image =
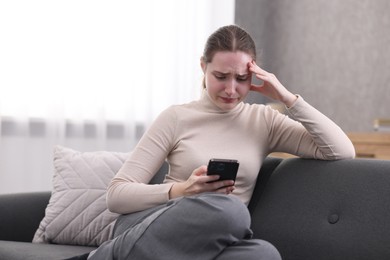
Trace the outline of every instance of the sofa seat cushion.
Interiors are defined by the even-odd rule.
[[[52,259],[63,259],[91,252],[96,247],[76,246],[67,245],[45,244],[37,244],[25,242],[0,241],[0,259],[25,260]]]

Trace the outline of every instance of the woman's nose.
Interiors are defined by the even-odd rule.
[[[234,80],[226,84],[225,89],[225,93],[229,96],[233,96],[231,95],[235,94],[236,90],[236,85],[234,81]]]

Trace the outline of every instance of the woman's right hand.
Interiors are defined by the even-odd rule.
[[[207,175],[207,166],[201,166],[193,171],[189,178],[184,182],[178,182],[173,184],[169,193],[169,198],[171,199],[183,196],[189,196],[201,193],[208,192],[214,192],[219,193],[230,194],[235,188],[233,180],[218,181],[219,177],[218,175]]]
[[[276,77],[275,75],[266,71],[258,66],[254,60],[248,64],[249,71],[255,75],[255,77],[263,81],[263,84],[259,85],[251,85],[251,90],[258,92],[267,97],[274,100],[277,100],[283,103],[288,107],[291,107],[296,100],[297,96],[293,94],[284,87]]]

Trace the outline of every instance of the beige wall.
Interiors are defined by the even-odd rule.
[[[236,23],[249,31],[255,39],[258,48],[259,60],[264,68],[274,73],[286,87],[295,93],[299,93],[314,106],[331,118],[346,131],[372,131],[372,120],[377,117],[390,117],[390,1],[384,0],[236,0]],[[259,103],[265,101],[259,96],[254,96]]]

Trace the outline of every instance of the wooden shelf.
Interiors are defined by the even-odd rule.
[[[297,157],[297,156],[287,153],[278,152],[274,152],[268,155],[271,157],[275,157],[282,158],[284,159]]]
[[[361,158],[369,158],[390,160],[390,132],[353,132],[347,134],[351,140],[355,148],[356,152],[356,157]]]

